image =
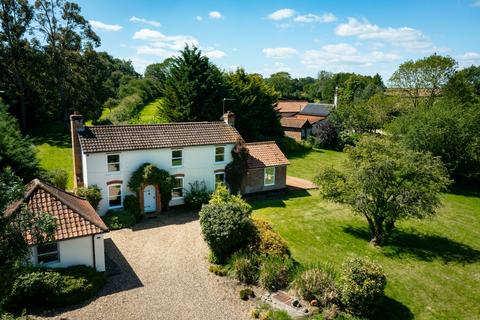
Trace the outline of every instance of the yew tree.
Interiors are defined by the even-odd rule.
[[[435,214],[437,208],[441,206],[440,192],[446,188],[450,182],[446,169],[439,158],[433,156],[429,153],[414,151],[388,139],[371,136],[364,136],[355,147],[346,147],[348,156],[345,170],[328,169],[319,174],[316,179],[323,197],[329,200],[349,205],[355,213],[363,215],[367,221],[371,235],[371,242],[376,245],[382,245],[391,233],[397,221],[402,219],[413,218],[421,219]]]

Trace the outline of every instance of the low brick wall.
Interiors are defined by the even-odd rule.
[[[242,187],[242,193],[245,194],[281,189],[283,189],[286,187],[287,165],[281,166],[276,166],[275,173],[275,184],[270,186],[264,186],[264,168],[248,169],[247,174]]]

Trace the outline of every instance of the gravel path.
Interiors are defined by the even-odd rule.
[[[206,257],[208,253],[207,247],[201,237],[199,223],[195,214],[184,212],[173,212],[158,218],[149,219],[136,226],[133,230],[127,229],[110,232],[105,241],[106,251],[120,268],[120,274],[109,277],[107,285],[102,289],[97,298],[74,309],[59,311],[53,316],[58,319],[186,319],[248,319],[248,313],[253,304],[239,299],[237,286],[232,280],[216,276],[209,272]]]

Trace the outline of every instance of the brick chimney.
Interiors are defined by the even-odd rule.
[[[82,158],[81,149],[79,140],[78,133],[84,131],[84,120],[82,115],[75,111],[74,114],[70,115],[71,134],[72,140],[73,165],[74,188],[85,186],[84,185],[83,177]]]
[[[227,111],[223,116],[223,118],[224,122],[233,127],[235,127],[235,114],[233,112],[229,111]]]

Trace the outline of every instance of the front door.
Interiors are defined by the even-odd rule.
[[[144,192],[144,212],[146,213],[151,212],[155,212],[156,210],[156,191],[154,186],[153,185],[149,185],[145,187]]]

